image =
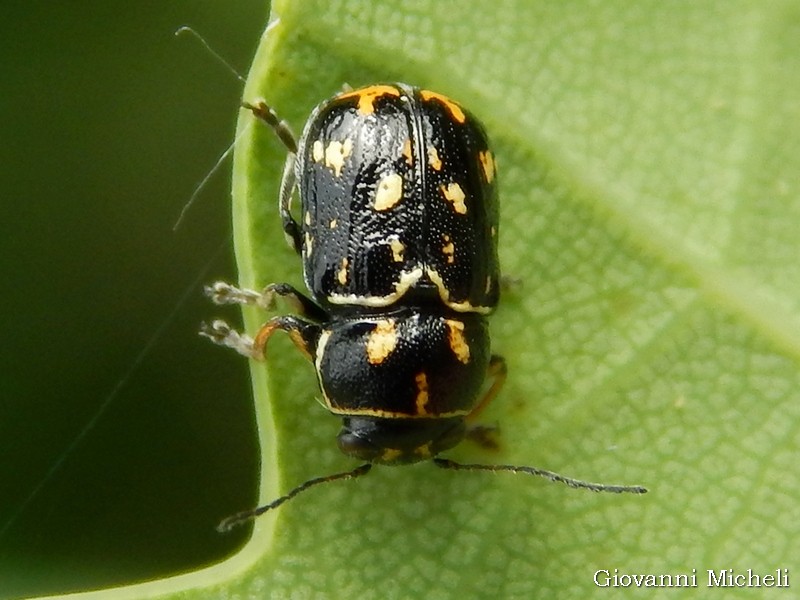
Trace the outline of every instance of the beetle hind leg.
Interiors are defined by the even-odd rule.
[[[245,101],[240,105],[246,109],[251,111],[254,116],[265,123],[271,128],[282,143],[290,153],[296,154],[298,145],[295,137],[290,127],[287,122],[279,117],[273,108],[268,105],[264,99],[257,99],[253,103]]]
[[[301,254],[302,250],[302,237],[300,227],[294,218],[291,213],[291,206],[293,193],[296,186],[296,177],[295,173],[296,155],[290,152],[287,156],[284,166],[279,193],[279,212],[281,219],[283,232],[287,243],[294,249],[297,254]]]
[[[242,107],[251,111],[253,115],[271,128],[288,152],[283,171],[279,195],[279,208],[284,234],[290,246],[299,254],[302,247],[302,237],[299,225],[291,214],[291,202],[294,189],[296,185],[295,166],[298,147],[297,141],[288,123],[279,117],[276,113],[262,98],[252,103],[243,101]]]

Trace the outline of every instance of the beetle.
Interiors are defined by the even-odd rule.
[[[398,465],[430,460],[442,468],[523,472],[597,491],[644,493],[644,488],[586,483],[537,468],[506,465],[463,465],[438,456],[469,436],[476,416],[496,397],[506,378],[506,360],[491,352],[487,318],[499,302],[500,276],[497,248],[499,225],[495,160],[484,128],[471,112],[445,95],[399,83],[371,85],[337,94],[314,108],[298,141],[266,101],[242,104],[273,130],[288,150],[278,200],[283,231],[291,247],[301,256],[308,297],[287,283],[272,283],[259,292],[219,282],[206,289],[216,304],[249,304],[272,310],[278,297],[286,299],[295,312],[270,318],[251,339],[218,320],[203,328],[201,334],[246,356],[263,361],[267,342],[276,331],[285,331],[301,353],[314,364],[324,405],[343,420],[337,443],[342,453],[367,462],[354,470],[309,480],[267,506],[233,515],[219,526],[224,530],[275,507],[315,484],[363,475],[375,464]],[[294,194],[300,197],[299,222],[291,212]]]

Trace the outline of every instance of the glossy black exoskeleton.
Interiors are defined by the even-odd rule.
[[[208,291],[216,302],[254,304],[270,309],[279,295],[289,301],[297,314],[277,316],[267,321],[251,340],[216,320],[203,334],[248,356],[263,360],[266,343],[276,330],[287,331],[295,345],[314,364],[326,407],[344,420],[337,444],[344,453],[369,462],[353,471],[311,480],[269,505],[231,518],[226,527],[276,506],[313,484],[364,474],[372,463],[403,464],[432,459],[441,467],[523,471],[594,489],[603,489],[533,468],[502,465],[460,465],[435,456],[461,442],[468,430],[468,423],[500,391],[506,375],[505,360],[491,353],[486,317],[499,301],[498,220],[495,161],[483,128],[473,115],[445,95],[400,84],[381,84],[344,92],[320,104],[310,115],[299,142],[265,102],[243,105],[274,129],[289,150],[278,200],[283,229],[290,244],[302,257],[304,276],[311,298],[287,284],[270,284],[260,293],[219,283]],[[296,191],[300,202],[298,219],[292,213],[292,198]]]

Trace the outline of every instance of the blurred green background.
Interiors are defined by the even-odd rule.
[[[2,333],[0,394],[0,598],[89,589],[157,577],[217,561],[243,543],[246,530],[222,537],[213,530],[220,517],[253,503],[258,459],[246,362],[203,341],[196,334],[199,321],[221,314],[202,298],[201,283],[235,276],[230,237],[229,162],[213,180],[176,233],[171,227],[194,189],[232,140],[241,85],[192,38],[172,35],[179,26],[192,25],[244,75],[266,21],[267,2],[252,0],[236,2],[174,1],[166,2],[20,3],[5,7],[0,27],[1,68],[0,125]]]

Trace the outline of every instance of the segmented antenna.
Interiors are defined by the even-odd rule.
[[[345,480],[359,477],[369,472],[372,466],[372,463],[366,463],[350,471],[343,472],[321,477],[310,479],[299,485],[285,495],[280,497],[266,505],[250,510],[243,511],[230,516],[221,521],[216,530],[222,533],[230,531],[234,527],[253,519],[270,510],[276,508],[306,490],[317,485],[343,479]]]
[[[647,494],[648,489],[640,486],[608,485],[588,482],[563,476],[554,472],[535,467],[525,466],[478,464],[464,464],[442,458],[434,458],[433,462],[440,468],[457,470],[521,473],[542,477],[554,482],[564,483],[568,486],[597,492]]]

